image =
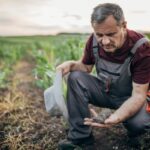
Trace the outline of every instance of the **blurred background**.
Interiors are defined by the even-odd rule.
[[[140,0],[142,1],[132,0],[129,1],[125,0],[83,0],[81,1],[79,0],[25,0],[27,1],[21,0],[0,0],[0,35],[33,35],[38,34],[43,35],[56,34],[62,32],[71,32],[88,33],[92,31],[90,25],[90,17],[92,10],[97,4],[105,2],[113,2],[119,4],[123,9],[125,13],[126,20],[128,21],[128,27],[137,30],[148,32],[150,31],[150,11],[149,6],[150,2],[147,0]]]

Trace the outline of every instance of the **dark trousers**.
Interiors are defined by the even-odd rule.
[[[118,99],[111,97],[103,91],[102,87],[100,85],[100,81],[95,77],[87,73],[79,71],[73,71],[75,72],[71,72],[68,78],[68,80],[67,105],[69,116],[69,127],[68,138],[71,140],[78,140],[90,138],[92,134],[92,128],[83,124],[84,120],[84,118],[89,117],[90,117],[90,114],[88,106],[89,103],[94,105],[96,106],[108,108],[112,109],[116,109],[127,99]],[[132,135],[137,135],[149,129],[150,123],[150,115],[145,109],[145,104],[142,109],[138,112],[131,118],[130,118],[123,123],[124,125],[127,129]]]

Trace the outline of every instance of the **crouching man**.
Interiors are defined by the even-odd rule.
[[[150,113],[146,111],[147,101],[147,93],[149,88],[150,76],[150,45],[147,39],[140,34],[132,30],[127,29],[127,24],[122,9],[117,4],[109,3],[104,3],[95,7],[91,16],[91,24],[94,31],[89,38],[86,44],[83,56],[80,60],[76,61],[71,60],[59,65],[56,69],[63,72],[64,75],[69,72],[70,72],[68,80],[67,105],[69,116],[69,127],[68,138],[60,142],[58,146],[60,150],[74,149],[78,147],[85,149],[92,150],[96,149],[94,146],[94,138],[92,132],[91,126],[102,128],[106,128],[121,123],[126,127],[129,136],[137,136],[146,131],[150,126]],[[117,110],[109,116],[104,122],[104,124],[93,122],[90,111],[88,107],[88,103],[101,107]],[[94,65],[95,65],[97,73],[97,78],[89,74],[91,72]]]

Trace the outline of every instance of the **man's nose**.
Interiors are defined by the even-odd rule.
[[[100,43],[101,41],[102,45],[107,45],[111,42],[110,41],[109,37],[105,36],[102,37]]]

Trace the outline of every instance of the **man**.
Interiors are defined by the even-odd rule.
[[[139,33],[127,29],[127,24],[122,9],[118,5],[111,3],[104,3],[95,7],[91,16],[91,22],[94,32],[87,41],[83,57],[78,61],[67,61],[57,67],[56,70],[61,70],[64,75],[69,72],[71,72],[68,79],[67,105],[69,116],[69,131],[67,140],[64,140],[59,143],[59,149],[74,149],[77,147],[94,150],[94,139],[92,133],[91,126],[102,128],[106,128],[121,123],[127,128],[129,136],[136,136],[142,133],[149,128],[150,114],[146,110],[146,100],[150,79],[150,45],[146,39]],[[105,121],[104,124],[96,123],[91,119],[90,111],[88,107],[88,103],[101,107],[116,109],[116,111],[109,116]],[[95,65],[98,77],[97,78],[89,74],[91,72],[94,65]],[[93,109],[92,113],[96,113]]]

